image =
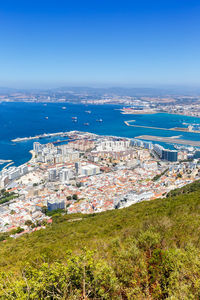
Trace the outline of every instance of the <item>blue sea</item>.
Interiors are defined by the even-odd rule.
[[[175,127],[184,127],[183,123],[200,123],[200,118],[188,117],[184,116],[164,114],[138,115],[122,115],[119,110],[122,107],[118,105],[95,105],[52,103],[45,105],[41,103],[8,103],[4,102],[0,104],[0,159],[9,159],[14,161],[14,165],[17,166],[28,161],[31,156],[29,152],[32,148],[34,140],[16,143],[10,141],[17,137],[21,137],[34,136],[39,134],[75,130],[92,132],[97,134],[106,135],[111,135],[132,138],[141,135],[174,136],[182,135],[181,138],[191,140],[200,140],[200,134],[164,131],[152,129],[137,128],[126,126],[123,121],[130,120],[135,120],[134,124],[139,125],[170,128]],[[56,138],[40,139],[39,142],[44,143],[59,139],[57,136]],[[78,117],[77,123],[72,122],[72,117]],[[103,123],[95,122],[99,118],[103,119]],[[86,113],[85,111],[91,111],[91,114]],[[89,126],[85,126],[84,123],[89,123]],[[67,106],[65,110],[62,109],[63,106]]]

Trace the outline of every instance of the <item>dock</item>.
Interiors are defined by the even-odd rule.
[[[162,142],[173,144],[175,144],[186,145],[196,147],[200,147],[200,141],[195,141],[180,139],[173,138],[167,137],[154,136],[148,135],[140,135],[142,136],[138,136],[134,138],[139,139],[151,141]]]

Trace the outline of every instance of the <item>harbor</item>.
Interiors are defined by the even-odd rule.
[[[0,137],[1,159],[9,159],[13,160],[16,166],[27,162],[30,158],[29,152],[32,148],[32,143],[36,141],[43,143],[55,142],[57,140],[66,140],[73,136],[69,132],[86,131],[91,131],[95,134],[133,138],[145,134],[159,136],[175,136],[182,135],[181,139],[192,140],[199,140],[197,135],[190,132],[169,131],[165,131],[132,127],[134,125],[142,125],[153,126],[159,128],[164,127],[168,128],[185,127],[195,124],[200,124],[199,118],[194,118],[184,117],[166,114],[148,115],[132,115],[127,116],[120,114],[120,110],[116,110],[117,106],[91,105],[86,106],[79,104],[75,105],[69,103],[66,110],[61,109],[64,104],[48,104],[45,107],[43,103],[36,103],[32,109],[31,104],[25,103],[5,103],[2,107],[2,113],[5,117],[5,128],[0,133]],[[12,107],[18,110],[18,115],[12,116]],[[127,121],[131,126],[125,125],[123,121]],[[85,113],[85,110],[90,110],[91,114]],[[16,121],[19,119],[23,120],[22,124]],[[49,120],[45,120],[45,116],[49,116]],[[68,132],[64,138],[62,134]],[[84,123],[89,123],[89,126],[84,125]],[[28,115],[28,118],[24,118],[24,115]],[[1,164],[0,169],[5,165]],[[55,137],[51,133],[56,133]],[[72,119],[76,117],[77,121]],[[9,158],[7,154],[9,152]]]
[[[175,144],[186,145],[196,147],[200,147],[200,141],[196,141],[180,139],[168,137],[153,136],[149,135],[141,135],[134,138],[139,139],[151,141],[162,142],[166,143]]]

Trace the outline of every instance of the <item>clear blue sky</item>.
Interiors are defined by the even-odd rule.
[[[161,85],[166,84],[189,85],[200,85],[200,1],[186,0],[134,0],[130,1],[96,0],[62,0],[39,0],[6,0],[0,2],[0,86],[31,87],[74,85],[123,85],[127,84],[134,85]]]

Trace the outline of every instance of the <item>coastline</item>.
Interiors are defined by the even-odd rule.
[[[29,159],[26,164],[33,163],[33,160],[35,156],[35,154],[34,150],[30,150],[29,152],[31,155],[30,161]]]
[[[143,124],[151,126],[164,127],[181,127],[183,122],[187,123],[188,125],[192,123],[200,124],[199,118],[189,117],[184,118],[179,115],[171,115],[164,113],[149,115],[138,115],[127,116],[120,114],[119,107],[106,105],[100,107],[95,105],[89,105],[87,109],[92,111],[92,114],[85,114],[85,107],[79,104],[73,105],[68,104],[66,110],[61,110],[61,104],[57,104],[44,106],[42,103],[38,104],[20,103],[7,103],[2,106],[1,112],[5,117],[3,130],[0,134],[0,138],[1,158],[14,160],[14,165],[18,166],[29,161],[32,156],[28,153],[33,148],[32,144],[35,141],[46,143],[61,139],[56,137],[39,139],[23,141],[13,144],[10,140],[19,137],[36,137],[45,133],[79,131],[89,131],[99,135],[124,137],[133,138],[142,134],[157,135],[169,135],[168,133],[173,132],[171,135],[178,135],[179,133],[174,131],[146,130],[142,128],[134,128],[134,124]],[[183,135],[183,139],[194,140],[200,139],[197,135],[191,132],[179,132]],[[124,120],[136,119],[134,123],[129,122],[129,127],[124,124]],[[72,122],[71,116],[78,116],[78,122],[76,123]],[[100,123],[95,120],[103,117],[104,122]],[[89,122],[90,126],[86,128],[83,124],[85,122]],[[16,118],[23,120],[20,124],[16,122]],[[49,122],[44,118],[45,116],[49,116]],[[16,108],[18,114],[13,114]],[[23,119],[24,113],[27,117]]]
[[[11,161],[3,167],[1,171],[7,168],[13,164],[15,163],[12,161]]]

